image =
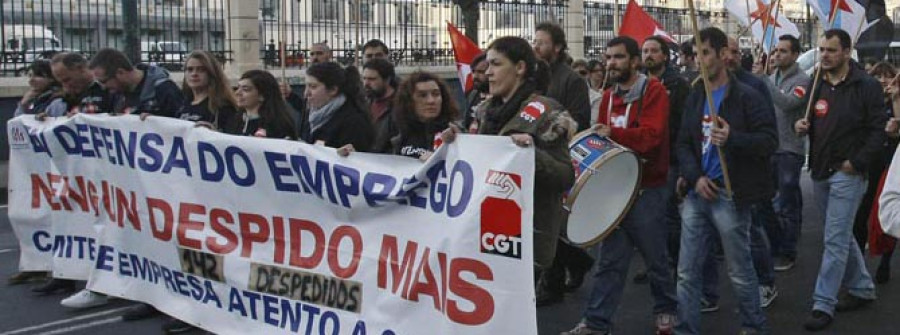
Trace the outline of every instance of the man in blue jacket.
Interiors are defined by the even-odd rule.
[[[717,231],[724,249],[730,275],[739,303],[742,328],[752,333],[768,333],[768,324],[760,305],[759,287],[750,252],[751,205],[771,198],[774,191],[768,175],[757,173],[766,170],[771,156],[777,146],[777,135],[774,113],[771,105],[758,103],[763,99],[760,93],[731,77],[726,66],[728,37],[718,28],[710,27],[699,32],[701,42],[697,47],[699,61],[706,67],[714,108],[718,115],[718,126],[714,123],[702,82],[698,82],[686,103],[676,150],[682,178],[678,184],[691,188],[685,199],[682,214],[683,222],[677,286],[679,318],[675,331],[679,334],[700,334],[700,296],[703,265]],[[727,164],[732,194],[726,188],[723,162]]]

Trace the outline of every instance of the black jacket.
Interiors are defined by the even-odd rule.
[[[690,91],[690,86],[686,79],[676,70],[672,66],[667,66],[660,79],[662,83],[665,87],[668,94],[669,102],[669,137],[670,143],[676,143],[681,125],[682,116],[684,112],[685,103]],[[677,164],[677,157],[675,154],[675,146],[671,145],[670,164]]]
[[[729,138],[722,148],[733,190],[735,203],[739,205],[750,205],[757,202],[771,199],[774,195],[774,186],[770,178],[770,158],[775,151],[778,145],[776,124],[773,105],[758,103],[764,99],[756,90],[739,82],[732,75],[727,83],[728,87],[719,114],[730,126]],[[692,92],[687,99],[676,149],[681,174],[686,180],[689,187],[693,188],[699,178],[704,174],[701,161],[702,153],[702,122],[704,107],[707,101],[702,81],[694,85]]]
[[[845,80],[834,87],[821,77],[816,91],[812,96],[814,107],[810,114],[810,168],[812,178],[818,180],[827,179],[837,170],[844,160],[849,160],[857,172],[866,171],[882,151],[882,146],[886,139],[884,129],[888,118],[884,111],[883,90],[880,84],[851,61],[850,69]],[[832,97],[827,103],[827,113],[825,118],[817,117],[817,107],[823,90],[830,90]]]
[[[550,65],[551,78],[545,96],[553,99],[560,103],[565,108],[578,124],[578,131],[586,129],[590,126],[590,118],[591,112],[589,92],[587,81],[572,70],[570,66],[560,61],[558,61]]]
[[[347,144],[352,144],[357,151],[365,152],[369,152],[372,148],[375,137],[373,126],[364,111],[358,110],[352,102],[348,99],[335,113],[330,120],[303,139],[306,143],[314,144],[322,140],[327,147],[339,148]]]

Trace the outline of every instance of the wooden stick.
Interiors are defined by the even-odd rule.
[[[763,43],[763,47],[767,56],[766,61],[764,65],[764,74],[768,76],[770,61],[770,56],[771,49],[765,47],[766,34],[768,35],[767,27],[764,31]],[[781,0],[776,0],[775,5],[776,6],[775,11],[775,25],[779,17],[780,11],[779,5]],[[773,26],[771,37],[773,43],[775,40],[775,31],[777,27]]]
[[[706,95],[707,105],[709,109],[711,118],[713,121],[713,126],[717,128],[719,127],[718,114],[714,106],[708,73],[706,66],[702,61],[699,61],[700,70],[701,74],[700,75],[703,81]],[[722,170],[726,191],[729,197],[733,196],[733,191],[727,165],[723,151],[720,146],[715,146],[718,153],[719,160]],[[694,34],[696,52],[699,57],[700,53],[701,40],[699,34],[699,30],[696,18],[696,11],[692,0],[688,1],[690,16]]]

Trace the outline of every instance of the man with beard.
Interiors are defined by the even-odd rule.
[[[535,53],[540,60],[547,62],[550,67],[551,76],[549,85],[545,95],[561,103],[577,122],[579,130],[583,130],[589,128],[590,104],[587,82],[576,73],[572,69],[568,64],[570,57],[567,53],[567,44],[564,31],[559,25],[545,21],[537,26],[533,45]]]
[[[765,314],[761,311],[758,279],[754,270],[750,249],[751,206],[762,201],[770,201],[774,189],[769,175],[759,172],[768,169],[769,160],[777,145],[777,133],[772,105],[760,102],[763,98],[759,92],[735,79],[727,71],[728,38],[720,29],[713,27],[701,30],[696,48],[699,61],[707,70],[709,97],[702,81],[696,84],[686,101],[676,148],[680,171],[679,187],[690,188],[685,197],[681,215],[683,220],[678,270],[678,317],[677,334],[699,334],[704,263],[710,256],[714,240],[722,245],[732,284],[737,297],[743,331],[753,334],[765,334],[769,332]],[[727,166],[732,190],[726,190],[723,160]]]
[[[604,91],[599,110],[598,122],[594,129],[601,135],[609,138],[631,149],[640,156],[642,163],[641,189],[633,206],[619,226],[603,241],[593,288],[581,323],[564,335],[607,334],[611,331],[613,316],[622,296],[631,259],[635,248],[642,255],[648,268],[651,292],[655,301],[653,312],[656,316],[656,334],[672,334],[677,304],[675,293],[675,286],[666,255],[666,224],[664,217],[669,191],[666,185],[670,154],[668,133],[669,101],[665,88],[658,80],[637,72],[641,52],[636,41],[630,37],[620,36],[608,42],[606,51],[607,69],[610,78],[615,84]]]
[[[887,119],[880,83],[864,72],[850,56],[852,49],[849,33],[839,29],[826,30],[819,42],[822,75],[815,91],[810,93],[814,103],[814,111],[794,124],[797,134],[809,135],[810,145],[809,161],[817,211],[822,215],[824,223],[824,250],[813,296],[814,303],[811,314],[804,326],[808,331],[819,331],[829,326],[835,312],[847,312],[862,308],[875,300],[875,287],[859,247],[852,235],[854,216],[867,186],[864,173],[877,157],[885,140],[885,126]],[[843,287],[844,293],[837,297]]]
[[[310,64],[323,63],[332,61],[333,54],[332,51],[326,42],[322,42],[318,43],[315,43],[311,46],[309,54],[310,54],[309,60]]]
[[[372,151],[380,153],[390,149],[389,140],[399,132],[393,123],[391,113],[393,102],[393,98],[397,84],[396,76],[394,66],[387,59],[377,58],[368,61],[364,64],[362,77],[364,90],[369,103],[369,109],[372,122],[373,121],[376,132],[376,141]]]
[[[467,94],[466,100],[467,104],[467,109],[463,116],[463,123],[464,129],[470,129],[473,122],[477,119],[475,114],[476,108],[488,95],[489,86],[486,74],[488,64],[486,61],[486,54],[482,53],[475,57],[471,64],[473,79],[473,87]]]
[[[675,68],[670,65],[670,49],[666,40],[659,36],[652,36],[644,40],[642,51],[644,67],[648,76],[660,80],[665,87],[669,98],[668,122],[670,144],[675,142],[681,123],[681,117],[686,98],[690,91],[689,84]],[[681,223],[675,191],[678,173],[676,156],[673,149],[670,154],[669,173],[667,180],[669,195],[666,211],[666,220],[668,224],[668,252],[673,264],[677,264]]]
[[[566,51],[567,45],[564,31],[559,25],[545,21],[537,26],[533,46],[535,54],[539,59],[548,63],[551,74],[548,88],[544,95],[561,103],[578,124],[578,131],[589,128],[590,116],[590,102],[587,81],[572,70],[567,62],[570,58]],[[583,249],[567,244],[564,239],[559,240],[553,266],[544,273],[538,288],[536,306],[544,306],[561,301],[564,290],[574,290],[580,287],[584,276],[589,270],[594,260]],[[567,286],[566,280],[566,271],[573,278]]]
[[[761,306],[765,308],[769,306],[779,294],[775,285],[774,266],[769,242],[771,233],[775,232],[772,226],[777,225],[771,197],[761,200],[751,205],[751,214],[750,245],[753,264],[758,277],[760,301]],[[729,71],[736,80],[752,88],[764,98],[758,102],[774,109],[774,104],[767,85],[759,78],[744,69],[741,65],[741,55],[738,41],[733,37],[728,37],[724,60]],[[718,264],[711,252],[704,269],[703,312],[710,312],[718,310]],[[767,164],[764,168],[755,172],[761,175],[765,175],[769,184],[774,179],[771,169],[771,165]],[[722,248],[715,247],[717,251]]]

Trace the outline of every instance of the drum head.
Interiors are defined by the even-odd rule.
[[[609,234],[618,225],[630,208],[639,188],[640,174],[640,162],[637,156],[629,151],[624,151],[596,163],[592,173],[585,172],[579,177],[573,190],[577,194],[571,194],[567,205],[570,210],[567,228],[567,237],[574,244],[581,246],[588,246],[598,243]]]

